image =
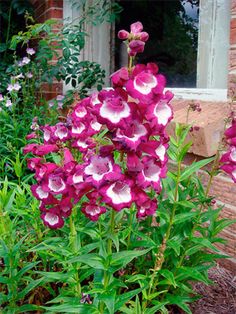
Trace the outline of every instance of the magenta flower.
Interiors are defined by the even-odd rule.
[[[164,77],[156,72],[159,70],[155,64],[148,64],[147,66],[137,65],[134,69],[132,73],[132,77],[125,86],[130,96],[134,98],[139,100],[139,102],[149,103],[161,96],[165,86],[166,81]]]
[[[122,67],[122,68],[115,72],[110,76],[113,86],[118,87],[123,87],[128,80],[129,80],[129,76],[128,69],[124,67]]]
[[[95,187],[97,187],[101,186],[104,182],[109,181],[113,181],[117,180],[121,178],[121,170],[119,166],[113,163],[112,159],[108,157],[94,156],[90,159],[90,160],[89,164],[85,167],[84,172],[85,176],[87,177],[87,181],[92,183]]]
[[[57,209],[53,210],[51,210],[47,212],[44,212],[41,216],[42,219],[45,225],[53,229],[62,228],[64,224],[64,221],[60,216]]]
[[[81,210],[89,219],[93,221],[97,221],[101,214],[102,214],[106,212],[106,208],[102,206],[97,205],[90,202],[91,203],[84,203],[82,208]]]
[[[161,167],[161,166],[154,158],[145,156],[142,160],[143,164],[143,169],[137,176],[137,183],[143,188],[152,187],[158,192],[162,191],[161,190],[161,178],[165,177],[167,171],[166,167]]]
[[[147,216],[154,215],[158,207],[157,201],[155,200],[151,200],[148,196],[143,190],[137,189],[135,191],[136,198],[135,200],[137,207],[137,218],[143,218]]]
[[[118,33],[118,38],[122,40],[128,39],[129,35],[129,32],[128,32],[124,30],[120,30]]]
[[[133,120],[129,125],[129,127],[123,130],[122,129],[118,129],[116,133],[116,137],[114,139],[115,141],[119,141],[124,147],[129,149],[132,150],[136,150],[141,141],[146,139],[147,135],[147,128],[142,124],[136,120]]]
[[[118,33],[118,38],[122,40],[128,40],[129,44],[128,45],[128,55],[133,57],[138,53],[143,52],[145,44],[149,37],[148,33],[144,32],[142,32],[143,28],[143,26],[141,22],[137,22],[130,25],[130,33],[125,30],[120,30]]]
[[[43,144],[30,143],[24,149],[24,153],[31,153],[35,157],[28,159],[28,167],[35,172],[35,178],[37,183],[32,186],[32,193],[40,202],[41,217],[45,225],[51,228],[59,228],[63,226],[65,218],[71,215],[73,206],[79,202],[81,209],[85,216],[92,221],[96,221],[109,207],[117,211],[130,207],[133,202],[137,209],[137,217],[141,219],[154,214],[157,209],[157,201],[149,197],[150,191],[155,190],[158,194],[161,190],[161,179],[166,176],[167,152],[169,139],[165,132],[165,128],[173,116],[172,109],[169,103],[173,96],[171,92],[163,93],[165,85],[165,78],[159,74],[157,65],[152,62],[146,65],[142,64],[122,68],[111,75],[111,80],[114,88],[106,88],[78,102],[71,110],[64,123],[60,122],[52,126],[46,125],[42,127],[37,126],[37,136],[43,135]],[[143,51],[148,35],[143,29],[142,23],[132,23],[130,32],[123,30],[119,32],[119,37],[127,41],[130,56],[134,56],[138,53]],[[235,168],[235,149],[231,150],[224,158],[225,162],[231,166],[225,169],[234,174]],[[58,164],[51,162],[51,153],[59,153]],[[56,101],[63,105],[64,96],[58,95]],[[235,137],[230,137],[227,141],[233,142]],[[27,138],[32,138],[35,136],[30,134]],[[157,134],[158,140],[153,139]]]
[[[220,166],[220,169],[224,171],[231,176],[232,180],[236,183],[236,119],[234,118],[233,117],[231,126],[225,131],[225,137],[226,141],[229,145],[228,152],[224,153],[221,158],[220,162],[224,164]]]
[[[121,94],[114,90],[109,90],[111,91],[101,91],[98,96],[98,97],[101,102],[101,104],[96,106],[96,111],[95,113],[97,114],[98,122],[103,123],[105,123],[109,129],[114,129],[112,128],[119,126],[117,127],[122,126],[122,121],[124,124],[124,119],[130,117],[131,115],[131,109],[127,101],[127,97],[125,93]]]
[[[125,179],[110,184],[105,186],[100,189],[100,193],[102,194],[104,202],[105,202],[116,210],[119,211],[124,208],[129,207],[132,203],[134,199],[134,195],[131,189],[132,181]]]
[[[63,175],[51,174],[50,174],[47,179],[46,182],[43,183],[43,188],[49,192],[50,192],[53,194],[60,194],[66,191],[66,184],[63,179],[62,176]]]
[[[152,103],[148,108],[146,116],[148,120],[152,122],[151,126],[153,127],[164,128],[173,117],[173,111],[170,105],[169,106],[169,102],[173,96],[174,95],[170,92],[166,92],[165,96],[160,99],[159,101],[155,102]]]

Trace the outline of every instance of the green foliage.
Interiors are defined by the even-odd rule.
[[[221,230],[233,222],[219,217],[221,208],[216,209],[211,206],[211,199],[207,196],[201,183],[195,173],[213,159],[195,163],[185,169],[180,166],[185,145],[186,132],[184,127],[178,126],[175,138],[172,142],[170,151],[174,154],[177,161],[177,170],[172,172],[163,182],[163,191],[159,197],[159,207],[153,219],[137,220],[135,216],[136,208],[118,213],[112,212],[100,217],[97,224],[88,220],[80,211],[80,203],[75,207],[69,221],[61,230],[49,230],[43,227],[39,217],[38,202],[31,196],[29,186],[26,182],[28,178],[22,175],[22,162],[18,157],[11,165],[21,179],[20,185],[10,182],[6,179],[0,183],[0,244],[1,268],[0,285],[1,289],[0,300],[0,309],[10,313],[21,313],[38,309],[46,313],[128,313],[167,313],[171,306],[175,305],[187,313],[191,313],[189,304],[199,297],[193,291],[191,283],[195,281],[211,284],[207,274],[208,269],[214,265],[216,259],[226,257],[219,253],[215,245],[223,240],[217,235]],[[173,195],[167,199],[165,195]]]

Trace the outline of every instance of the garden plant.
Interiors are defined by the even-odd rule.
[[[207,272],[215,263],[216,259],[225,257],[218,250],[215,244],[225,242],[218,234],[233,222],[219,217],[222,208],[215,208],[214,199],[209,194],[212,179],[221,169],[230,174],[236,183],[236,120],[233,112],[228,122],[232,125],[225,131],[225,141],[231,145],[227,153],[193,163],[185,168],[182,163],[191,144],[185,141],[191,126],[176,125],[175,137],[168,137],[166,127],[174,116],[170,102],[174,94],[164,90],[166,81],[155,63],[135,64],[135,56],[143,51],[149,36],[139,21],[131,25],[130,32],[122,29],[117,36],[127,44],[128,66],[120,69],[111,75],[112,87],[102,89],[82,99],[69,108],[68,114],[56,123],[41,125],[35,120],[32,133],[28,135],[29,142],[23,149],[27,159],[28,168],[34,172],[34,179],[28,174],[34,182],[31,186],[20,170],[18,182],[9,182],[6,177],[1,183],[0,198],[0,270],[0,308],[6,313],[109,313],[146,314],[165,313],[178,308],[191,314],[190,303],[199,298],[191,287],[196,280],[211,285]],[[209,182],[204,187],[196,172],[208,165]],[[170,169],[168,159],[176,165]],[[22,164],[19,158],[17,169]],[[13,87],[18,82],[10,82]]]

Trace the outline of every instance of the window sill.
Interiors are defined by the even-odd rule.
[[[186,100],[192,100],[213,101],[227,101],[227,89],[211,89],[191,88],[177,88],[167,87],[166,90],[170,90],[174,95],[174,99],[179,100],[181,99]]]

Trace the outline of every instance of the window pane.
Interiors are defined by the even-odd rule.
[[[141,1],[118,1],[124,10],[121,14],[120,19],[116,24],[116,35],[119,29],[129,30],[129,25],[139,20],[144,26],[144,31],[148,32],[150,37],[145,47],[144,53],[137,55],[137,62],[141,63],[154,62],[158,64],[161,73],[165,74],[168,86],[177,87],[196,87],[197,58],[198,34],[199,0],[175,0]],[[127,64],[126,49],[125,45],[118,39],[116,39],[116,47],[115,62],[117,70],[121,66]]]

